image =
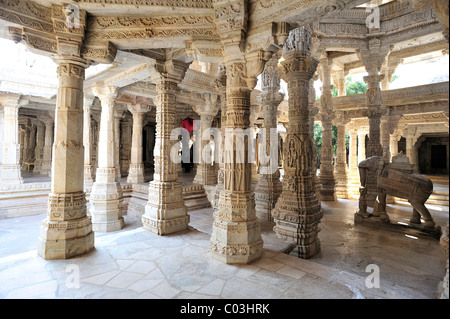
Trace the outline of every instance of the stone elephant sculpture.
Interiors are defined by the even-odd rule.
[[[389,163],[386,163],[382,157],[377,156],[373,156],[359,163],[360,183],[361,183],[360,190],[359,214],[368,217],[366,196],[367,192],[367,176],[369,170],[375,170],[377,193],[377,199],[373,213],[374,216],[379,216],[381,221],[386,222],[390,221],[386,211],[386,196],[391,195],[400,198],[407,199],[409,203],[413,206],[413,213],[410,222],[416,224],[421,224],[421,216],[425,222],[423,226],[428,228],[432,228],[436,225],[429,211],[424,205],[433,191],[433,184],[430,179],[422,175],[416,173],[403,171],[391,168]]]

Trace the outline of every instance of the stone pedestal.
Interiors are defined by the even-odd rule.
[[[124,227],[124,220],[122,216],[122,207],[123,197],[121,185],[117,178],[115,156],[117,149],[115,136],[114,107],[118,89],[115,87],[95,87],[92,92],[100,99],[102,109],[101,114],[99,138],[98,149],[98,167],[96,171],[96,178],[91,191],[90,198],[91,206],[90,211],[92,218],[93,230],[97,232],[108,232],[120,230]]]
[[[178,126],[176,114],[176,95],[177,83],[180,83],[187,68],[186,64],[170,60],[171,61],[156,61],[150,68],[151,78],[156,85],[157,97],[153,100],[156,107],[156,117],[157,121],[156,134],[156,143],[154,152],[155,164],[154,180],[149,185],[149,195],[142,221],[144,229],[152,232],[158,235],[165,235],[185,230],[187,229],[190,218],[187,212],[183,199],[181,182],[178,181],[177,166],[171,159],[171,152],[178,152],[179,148],[173,146],[179,142],[170,138],[171,131]]]
[[[38,254],[45,259],[66,259],[87,253],[94,248],[94,234],[92,230],[91,218],[86,213],[86,201],[83,189],[83,175],[84,151],[82,138],[83,134],[83,90],[84,72],[86,65],[83,59],[70,56],[70,57],[57,57],[59,83],[55,116],[56,121],[54,146],[53,151],[51,193],[49,195],[47,218],[42,222],[38,246]]]
[[[289,107],[289,122],[286,140],[284,145],[285,173],[283,180],[283,190],[272,212],[273,218],[276,224],[274,230],[279,237],[293,242],[299,258],[310,258],[320,252],[320,241],[318,237],[319,230],[318,226],[323,215],[321,206],[316,196],[313,178],[311,174],[311,166],[314,165],[312,149],[313,139],[310,135],[308,99],[310,81],[317,68],[318,61],[310,56],[309,48],[311,31],[307,26],[292,30],[283,50],[284,59],[280,67],[280,77],[288,83]]]

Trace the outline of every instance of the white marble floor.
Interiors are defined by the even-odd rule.
[[[42,215],[0,219],[0,298],[153,298],[212,299],[216,298],[235,299],[291,299],[310,298],[319,299],[340,298],[435,298],[437,285],[444,275],[447,258],[437,239],[426,237],[416,239],[382,229],[378,230],[353,224],[353,215],[357,208],[357,201],[339,200],[335,202],[322,202],[324,216],[322,220],[320,233],[322,252],[310,260],[304,260],[280,252],[288,243],[276,238],[272,230],[273,223],[261,223],[264,243],[264,252],[262,258],[248,265],[227,265],[210,258],[209,239],[213,220],[211,208],[192,212],[189,230],[168,236],[160,237],[142,229],[140,221],[125,216],[127,226],[120,231],[104,234],[97,233],[95,239],[95,250],[84,256],[62,261],[46,261],[37,256],[36,247]],[[365,270],[369,264],[376,264],[380,270],[380,288],[370,288],[366,287],[366,280],[370,273]],[[430,211],[441,226],[448,221],[448,207],[436,207]],[[389,207],[391,212],[403,216],[409,216],[411,208],[407,206]]]

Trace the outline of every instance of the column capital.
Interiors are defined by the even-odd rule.
[[[220,105],[218,102],[218,95],[214,94],[204,94],[203,97],[205,103],[200,105],[196,105],[192,107],[194,111],[195,112],[201,116],[209,116],[213,117],[217,115]]]
[[[136,113],[146,113],[152,110],[152,105],[136,103],[129,103],[127,104],[127,108],[133,115]]]
[[[181,83],[184,77],[185,73],[189,67],[189,64],[171,59],[165,61],[159,60],[154,60],[150,62],[148,72],[149,70],[151,80],[156,84],[162,83],[168,81],[173,82],[177,84]]]
[[[105,103],[114,103],[118,95],[118,91],[119,89],[118,87],[110,86],[95,86],[91,89],[92,93],[100,99],[102,103],[102,105]]]

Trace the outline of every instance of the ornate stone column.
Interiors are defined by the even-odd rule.
[[[51,176],[52,153],[52,149],[54,130],[54,120],[52,116],[47,116],[49,117],[44,120],[45,128],[45,135],[43,153],[42,167],[40,173],[43,175],[47,175]]]
[[[176,112],[176,94],[177,86],[182,80],[188,66],[186,64],[172,60],[166,61],[156,61],[150,67],[151,80],[156,84],[157,97],[153,100],[156,107],[156,118],[157,122],[156,133],[156,139],[154,151],[155,166],[154,179],[149,185],[149,195],[142,221],[144,228],[158,235],[164,235],[173,233],[187,229],[190,219],[183,201],[182,190],[182,183],[178,181],[177,166],[171,159],[171,153],[174,149],[178,154],[178,149],[173,147],[179,140],[170,140],[170,135],[173,129],[178,127]]]
[[[45,259],[65,259],[77,256],[88,252],[94,248],[94,234],[92,230],[91,217],[87,216],[85,195],[83,191],[84,176],[83,117],[83,84],[86,65],[86,60],[73,56],[59,56],[54,60],[58,65],[57,69],[59,82],[55,115],[55,139],[53,147],[51,191],[49,195],[47,217],[42,223],[38,247],[38,254]]]
[[[309,124],[309,101],[308,97],[310,82],[317,68],[318,61],[310,56],[311,29],[307,26],[295,29],[290,32],[289,37],[283,49],[283,60],[279,69],[281,78],[287,82],[289,99],[289,122],[284,150],[285,164],[285,174],[283,180],[283,190],[272,212],[276,225],[274,229],[278,237],[287,239],[294,242],[299,257],[307,259],[320,252],[320,241],[318,237],[319,229],[318,225],[323,215],[321,206],[316,196],[311,170],[313,163],[313,139],[310,135]]]
[[[318,78],[317,72],[313,77],[310,82],[309,95],[309,133],[313,140],[313,164],[311,167],[311,174],[314,182],[314,186],[316,191],[316,195],[320,203],[320,192],[321,186],[319,178],[317,174],[317,162],[318,158],[317,153],[317,148],[314,139],[314,133],[315,117],[319,112],[319,108],[315,106],[316,100],[316,91],[314,87],[314,83]]]
[[[120,152],[122,148],[121,147],[121,138],[120,125],[123,114],[123,113],[124,112],[115,110],[114,113],[114,135],[115,143],[114,160],[116,171],[115,170],[116,175],[116,179],[120,184],[120,178],[122,177],[121,173]]]
[[[336,160],[335,171],[335,177],[336,183],[335,188],[337,198],[344,198],[344,199],[348,198],[347,184],[348,182],[347,166],[346,153],[346,137],[345,124],[341,121],[337,126],[338,131],[337,142]]]
[[[127,182],[131,184],[138,183],[145,183],[144,176],[143,151],[143,123],[145,114],[151,110],[151,106],[147,105],[135,104],[129,104],[128,109],[132,114],[133,118],[132,135],[131,155],[131,159]]]
[[[367,136],[366,132],[362,131],[358,131],[357,135],[358,137],[358,163],[366,159],[366,134]]]
[[[265,140],[261,141],[266,145],[266,154],[262,154],[262,150],[260,150],[260,156],[270,156],[269,162],[265,164],[260,164],[260,171],[257,184],[255,190],[255,202],[256,214],[259,220],[264,221],[272,221],[272,211],[282,191],[282,184],[280,180],[280,173],[278,167],[278,161],[273,158],[274,151],[278,156],[278,149],[272,150],[275,145],[271,145],[271,131],[276,133],[276,138],[278,142],[277,121],[278,107],[284,98],[284,94],[279,92],[280,88],[280,81],[277,68],[279,56],[276,54],[266,64],[262,76],[262,92],[258,97],[258,102],[262,105],[264,117],[264,122],[262,130],[265,130]]]
[[[19,128],[18,112],[20,101],[20,96],[16,95],[9,95],[0,97],[0,103],[3,107],[4,116],[3,135],[3,141],[2,145],[3,149],[3,155],[0,167],[0,180],[1,184],[23,184],[23,179],[21,175],[19,162],[20,160]]]
[[[350,136],[349,159],[349,189],[350,195],[355,195],[359,194],[359,188],[360,182],[358,166],[358,133],[356,129],[350,129]]]
[[[199,129],[200,136],[197,136],[198,141],[200,146],[198,155],[200,162],[197,166],[197,170],[194,179],[194,183],[198,183],[204,185],[217,185],[217,178],[216,173],[214,167],[211,162],[207,163],[204,159],[204,152],[212,151],[209,145],[210,141],[209,139],[205,140],[203,134],[209,129],[211,129],[212,122],[217,113],[219,109],[219,104],[217,103],[218,95],[214,94],[208,94],[204,96],[205,104],[201,105],[197,105],[192,108],[196,113],[200,115],[200,131]]]
[[[38,120],[37,119],[36,125],[37,129],[36,130],[36,138],[35,159],[35,164],[33,170],[33,172],[37,172],[39,175],[42,167],[43,155],[43,151],[45,139],[45,125],[42,121]]]
[[[322,125],[322,138],[321,159],[319,179],[321,184],[320,199],[324,201],[332,201],[336,200],[335,187],[336,182],[335,182],[333,162],[332,131],[332,121],[334,117],[332,95],[331,74],[332,60],[328,58],[323,58],[320,62],[322,69],[323,90],[321,100],[321,107],[320,114]]]
[[[243,60],[227,61],[226,67],[227,85],[226,97],[227,105],[227,116],[224,151],[225,170],[224,183],[224,189],[219,198],[219,208],[213,224],[213,229],[210,242],[213,257],[226,263],[248,263],[260,257],[262,253],[263,243],[260,232],[260,226],[255,211],[255,199],[251,189],[251,164],[248,157],[248,141],[244,141],[241,145],[237,145],[237,129],[246,130],[250,124],[250,98],[251,92],[246,81],[248,77],[246,64]],[[243,150],[243,158],[238,158],[239,149]]]
[[[85,96],[83,110],[84,110],[83,135],[83,143],[85,151],[84,154],[84,188],[86,189],[92,187],[95,178],[93,169],[92,164],[92,149],[91,142],[92,138],[91,137],[92,133],[91,126],[91,112],[93,100],[92,98],[86,98]]]
[[[93,87],[93,93],[101,100],[101,113],[100,128],[98,146],[98,167],[96,171],[96,178],[91,190],[90,199],[91,205],[90,212],[92,217],[93,229],[98,232],[109,232],[119,230],[123,228],[125,223],[122,214],[122,207],[123,197],[121,185],[117,178],[117,169],[115,160],[117,151],[115,133],[115,119],[114,114],[115,100],[117,96],[118,87]]]
[[[219,170],[217,174],[217,184],[215,192],[215,198],[213,207],[216,213],[219,206],[220,193],[224,190],[224,177],[225,171],[224,156],[225,134],[226,125],[227,119],[227,113],[226,90],[226,72],[224,68],[222,68],[219,73],[219,75],[215,81],[215,86],[216,90],[219,95],[220,99],[221,119],[221,133],[222,139],[221,143],[222,147],[222,150],[219,155]]]

